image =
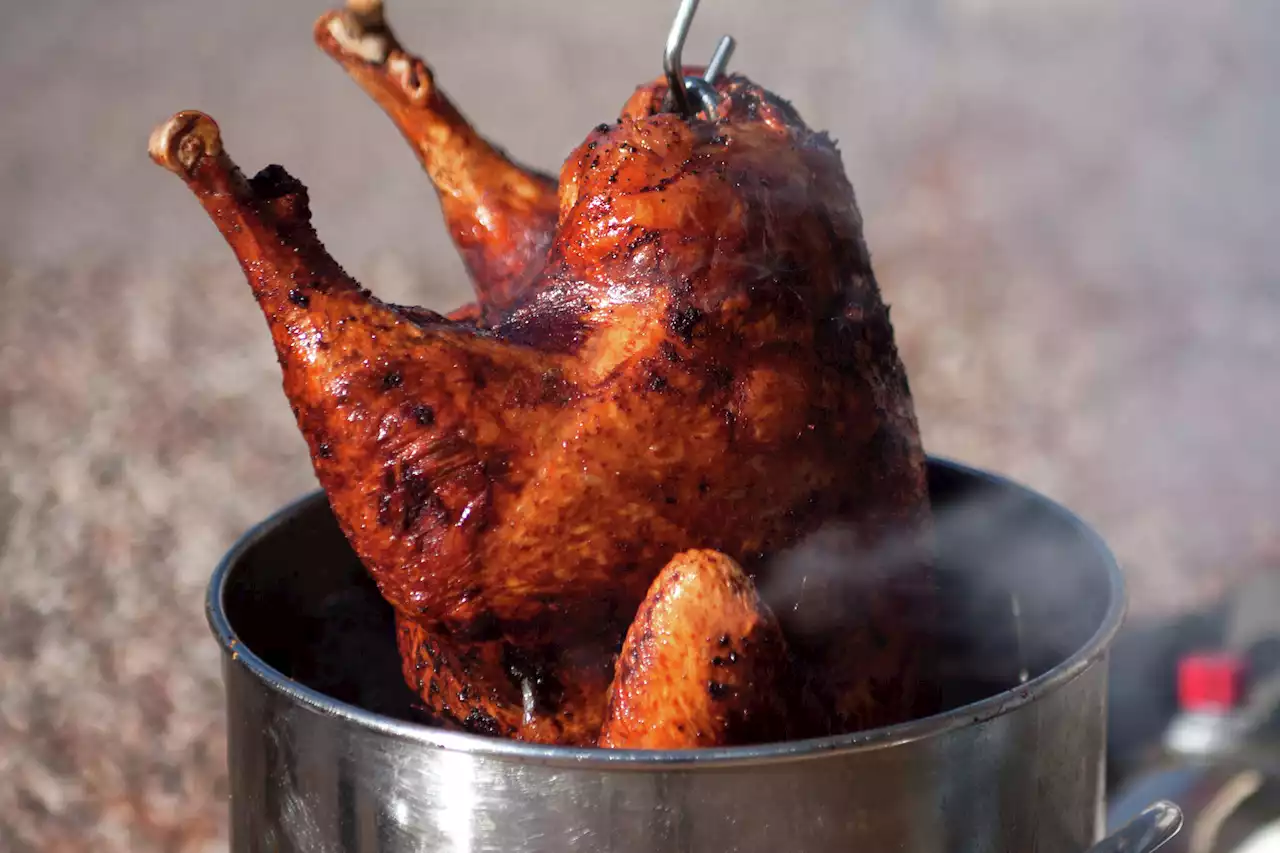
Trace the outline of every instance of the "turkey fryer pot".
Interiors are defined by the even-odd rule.
[[[1105,732],[1106,656],[1124,611],[1123,579],[1099,537],[1066,509],[1007,480],[936,459],[929,470],[946,615],[943,691],[951,711],[903,725],[827,739],[691,752],[614,751],[537,746],[440,730],[414,721],[413,696],[401,682],[389,607],[382,602],[339,531],[321,494],[304,498],[254,528],[230,551],[213,576],[208,595],[208,619],[225,653],[233,851],[361,851],[541,851],[847,853],[1079,853],[1096,840],[1101,826]]]

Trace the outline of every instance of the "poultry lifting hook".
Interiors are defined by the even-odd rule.
[[[699,0],[682,0],[667,39],[664,54],[664,69],[667,80],[671,99],[676,111],[688,119],[703,111],[713,117],[721,99],[712,85],[725,70],[736,46],[735,40],[729,35],[722,36],[702,77],[683,74],[682,53]]]

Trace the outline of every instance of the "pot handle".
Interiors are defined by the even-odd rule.
[[[1131,822],[1088,849],[1085,853],[1149,853],[1158,849],[1175,836],[1182,827],[1183,815],[1179,807],[1171,802],[1161,800],[1150,806]]]

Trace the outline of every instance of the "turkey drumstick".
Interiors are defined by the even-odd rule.
[[[518,301],[541,268],[552,239],[557,213],[556,181],[552,178],[519,166],[475,131],[437,85],[433,73],[423,60],[405,51],[387,24],[380,0],[362,0],[321,16],[314,28],[315,40],[390,117],[413,148],[438,193],[446,223],[474,281],[482,318],[493,321]]]
[[[511,683],[503,649],[491,629],[490,604],[505,622],[536,624],[550,615],[541,599],[558,587],[553,576],[528,594],[507,579],[498,562],[491,577],[476,572],[477,545],[495,510],[495,471],[508,460],[528,458],[540,428],[534,424],[557,408],[575,368],[567,358],[502,343],[427,311],[384,305],[358,286],[327,253],[311,228],[306,188],[277,166],[246,179],[224,151],[218,127],[208,116],[190,111],[178,114],[152,135],[151,157],[184,179],[235,252],[272,331],[287,395],[337,519],[385,597],[402,617],[432,622],[434,631],[411,633],[433,663],[405,672],[432,711],[475,730],[513,734],[518,727],[527,739],[581,740],[595,738],[608,679],[607,661],[594,660],[584,671],[565,661],[555,674],[589,694],[590,708],[575,713],[573,692],[550,712],[525,715],[519,686]],[[569,730],[557,723],[568,715]]]

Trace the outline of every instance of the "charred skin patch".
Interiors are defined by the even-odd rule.
[[[670,313],[668,322],[670,330],[681,339],[686,345],[691,344],[696,330],[703,320],[705,315],[700,309],[694,306],[687,306],[675,309]]]
[[[499,737],[506,734],[495,718],[478,708],[472,708],[462,724],[464,729],[471,733],[491,737]]]

